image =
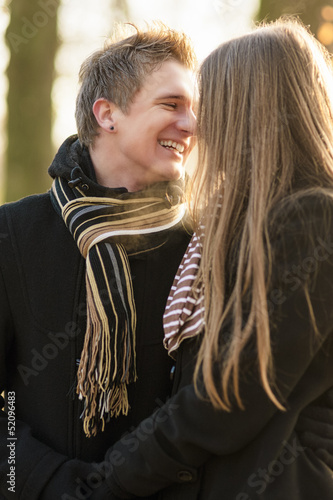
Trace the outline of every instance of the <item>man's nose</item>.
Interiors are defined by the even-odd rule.
[[[196,134],[196,122],[197,124],[196,116],[192,109],[190,109],[183,113],[183,114],[178,123],[178,126],[180,130],[187,133],[187,135],[192,136]]]

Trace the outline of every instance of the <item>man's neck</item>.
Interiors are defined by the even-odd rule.
[[[95,148],[89,147],[89,152],[94,168],[98,184],[105,187],[112,188],[118,188],[125,187],[130,192],[140,191],[146,187],[142,182],[142,180],[133,175],[133,172],[126,168],[126,166],[120,168],[116,166],[116,160],[110,152],[103,148],[93,147]],[[109,160],[112,159],[112,162]]]

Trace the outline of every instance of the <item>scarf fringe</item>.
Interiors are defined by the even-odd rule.
[[[127,387],[125,383],[119,385],[115,385],[99,395],[99,401],[97,406],[97,391],[96,387],[92,388],[94,392],[91,399],[87,396],[85,398],[84,405],[84,409],[80,417],[83,421],[83,430],[88,438],[97,435],[98,430],[104,431],[105,423],[110,421],[111,417],[118,417],[120,414],[127,415],[130,408],[128,401]],[[82,399],[80,393],[79,398]]]
[[[132,287],[127,288],[130,305],[131,317],[129,322],[126,314],[121,316],[113,302],[111,292],[107,300],[113,305],[114,319],[114,327],[110,328],[109,319],[106,314],[94,275],[91,271],[91,263],[88,256],[87,261],[86,283],[87,295],[87,327],[84,345],[78,370],[77,392],[79,399],[84,400],[84,410],[82,415],[84,431],[87,437],[95,436],[100,427],[104,431],[106,414],[108,422],[112,416],[117,417],[121,414],[127,415],[129,408],[127,389],[127,384],[137,380],[136,365],[135,340],[136,318],[134,298]],[[123,249],[118,248],[120,256],[127,258]]]

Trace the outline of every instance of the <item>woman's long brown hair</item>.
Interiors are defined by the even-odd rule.
[[[194,180],[194,213],[198,226],[204,210],[204,234],[202,259],[197,282],[203,284],[205,307],[205,332],[197,360],[195,379],[198,390],[198,377],[202,374],[205,390],[215,407],[230,410],[234,400],[242,409],[242,397],[239,388],[241,354],[250,342],[256,346],[258,370],[263,387],[269,397],[278,408],[283,408],[275,390],[267,297],[271,268],[271,248],[266,216],[276,204],[285,197],[300,196],[294,189],[295,179],[300,180],[304,190],[316,188],[320,190],[333,185],[333,86],[332,67],[328,54],[314,38],[298,21],[291,19],[281,20],[272,24],[259,27],[249,34],[223,44],[210,54],[202,64],[199,77],[200,97],[198,116],[198,167]],[[221,328],[231,316],[230,332],[221,339]],[[220,380],[216,378],[216,363],[222,367]],[[251,297],[248,302],[244,305],[244,297]]]

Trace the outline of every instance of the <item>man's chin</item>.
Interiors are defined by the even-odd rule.
[[[178,180],[184,176],[185,171],[185,167],[183,165],[180,169],[178,165],[177,168],[171,169],[170,170],[170,171],[166,173],[164,181],[165,180],[170,181],[174,181]]]

